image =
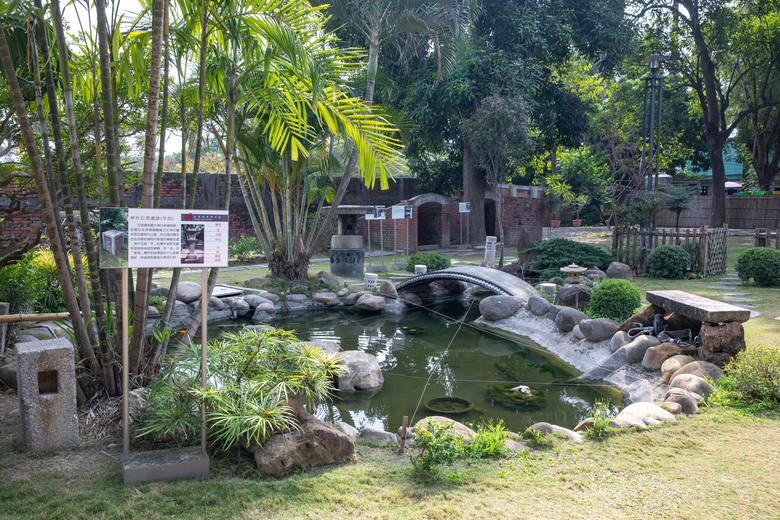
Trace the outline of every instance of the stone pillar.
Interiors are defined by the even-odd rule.
[[[359,235],[335,235],[331,238],[330,261],[330,270],[333,275],[351,278],[362,278],[364,270],[364,260],[363,237]]]
[[[50,450],[79,445],[79,431],[77,414],[75,366],[73,346],[66,338],[50,340],[21,343],[16,345],[18,394],[22,440],[26,449],[32,451]]]

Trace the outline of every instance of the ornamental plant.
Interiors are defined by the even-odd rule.
[[[607,279],[598,286],[593,289],[587,313],[590,318],[598,318],[603,317],[622,322],[632,316],[641,303],[641,294],[631,281],[619,279]]]
[[[332,395],[334,377],[342,373],[343,369],[332,356],[299,340],[290,332],[282,330],[260,330],[245,328],[237,332],[225,334],[222,338],[209,344],[207,355],[208,386],[205,390],[200,387],[200,348],[192,343],[176,356],[149,387],[148,408],[138,434],[183,444],[191,443],[200,433],[200,404],[205,401],[207,426],[214,446],[224,451],[239,443],[263,443],[273,434],[298,427],[288,400],[294,398],[303,400],[311,406]]]
[[[780,404],[780,352],[777,348],[760,345],[748,348],[738,353],[736,358],[726,366],[724,371],[731,384],[732,389],[749,399]]]
[[[426,265],[428,271],[435,271],[445,269],[451,267],[451,260],[437,252],[434,251],[427,254],[416,252],[409,256],[407,267],[407,272],[414,272],[415,265]]]
[[[648,271],[650,275],[657,278],[676,279],[682,279],[690,266],[690,256],[681,246],[677,245],[668,244],[659,246],[651,251],[648,257]]]
[[[739,278],[744,282],[748,282],[752,278],[755,283],[760,286],[776,286],[780,285],[780,250],[763,247],[755,247],[744,251],[739,257],[737,261],[736,268]]]
[[[544,280],[561,275],[560,268],[574,263],[588,267],[595,266],[605,270],[614,258],[603,250],[595,246],[561,238],[556,238],[544,242],[539,245],[520,252],[520,254],[536,255],[537,259],[531,263],[531,270],[539,273],[540,279]]]

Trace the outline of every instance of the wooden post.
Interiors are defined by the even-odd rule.
[[[406,434],[407,432],[408,416],[403,416],[401,432],[401,436],[399,449],[399,453],[404,453]]]

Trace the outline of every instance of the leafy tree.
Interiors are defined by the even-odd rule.
[[[723,148],[739,124],[757,110],[779,105],[780,94],[767,87],[767,81],[774,81],[774,72],[780,64],[776,57],[768,62],[752,58],[763,53],[764,31],[751,31],[754,26],[770,27],[776,24],[772,21],[780,7],[776,1],[762,2],[739,1],[731,3],[690,0],[634,0],[638,15],[667,56],[666,67],[684,77],[687,85],[696,95],[702,116],[707,150],[712,169],[713,199],[710,225],[720,227],[725,222],[725,172],[723,160]],[[755,78],[762,78],[758,91],[771,97],[758,101],[755,106],[736,107],[735,102],[747,80],[760,67],[763,73]],[[777,37],[777,31],[766,33]]]
[[[662,192],[665,202],[665,207],[676,214],[676,219],[675,230],[679,230],[679,222],[680,214],[693,206],[696,191],[695,187],[684,185],[670,185],[665,185]]]

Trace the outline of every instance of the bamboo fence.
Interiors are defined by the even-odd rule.
[[[705,276],[715,276],[724,274],[726,270],[728,228],[711,228],[704,226],[697,229],[688,229],[676,231],[666,230],[658,230],[650,231],[633,227],[614,228],[613,235],[612,254],[619,261],[632,266],[636,257],[642,248],[646,248],[648,252],[661,245],[672,244],[681,246],[691,257],[691,271]]]

